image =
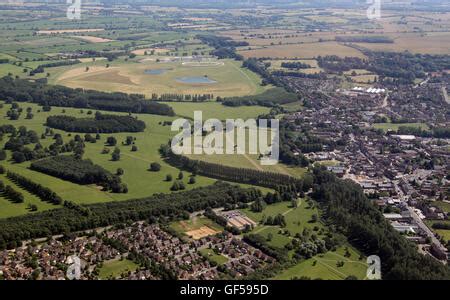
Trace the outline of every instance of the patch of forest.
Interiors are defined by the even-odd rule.
[[[103,187],[104,190],[113,192],[114,193],[127,193],[128,189],[126,185],[122,183],[120,177],[111,173],[102,167],[93,163],[92,161],[88,160],[77,159],[74,156],[62,155],[60,156],[56,156],[50,157],[33,162],[30,166],[30,169],[65,180],[80,184],[96,184]]]
[[[162,115],[174,116],[175,114],[172,108],[168,105],[147,100],[144,96],[139,94],[109,93],[91,90],[76,89],[60,86],[56,86],[48,85],[40,81],[30,81],[21,79],[17,79],[7,76],[0,79],[0,98],[8,101],[29,102],[36,103],[45,107],[54,106],[82,108],[89,108],[110,111],[153,114]]]
[[[70,116],[60,115],[54,116],[50,116],[47,118],[46,125],[52,128],[58,129],[70,132],[91,133],[107,133],[130,132],[140,132],[144,131],[146,127],[145,122],[138,120],[132,116],[124,116],[104,114],[97,112],[94,118],[78,118]]]
[[[283,88],[279,87],[274,88],[270,89],[261,94],[237,97],[232,97],[222,98],[218,97],[218,101],[222,102],[223,105],[228,106],[234,107],[241,106],[247,106],[258,105],[268,107],[272,107],[278,105],[294,102],[300,100],[296,94],[288,92]]]

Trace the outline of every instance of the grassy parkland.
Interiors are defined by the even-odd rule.
[[[121,179],[128,187],[128,193],[114,193],[102,191],[97,185],[81,185],[29,169],[32,162],[15,163],[11,159],[12,155],[11,151],[7,150],[7,160],[0,162],[6,169],[31,179],[52,190],[64,199],[80,204],[115,201],[146,197],[156,193],[170,193],[175,180],[181,180],[184,184],[186,190],[214,183],[217,180],[201,176],[195,176],[195,184],[190,179],[192,174],[184,172],[182,179],[178,179],[180,170],[164,162],[158,151],[161,144],[166,144],[176,132],[172,132],[169,123],[180,116],[173,117],[144,114],[132,114],[145,124],[145,130],[141,132],[132,132],[108,133],[100,134],[100,139],[94,143],[86,142],[84,151],[83,159],[88,159],[115,175],[118,169],[123,169]],[[50,111],[43,111],[42,107],[32,103],[18,103],[23,112],[17,120],[11,120],[6,116],[12,105],[3,103],[0,112],[1,119],[0,125],[10,124],[18,128],[23,125],[29,130],[35,131],[39,137],[46,132],[46,121],[49,116],[61,115],[78,119],[89,118],[94,118],[96,110],[70,108],[52,107]],[[255,117],[267,108],[253,107],[254,111],[222,106],[218,103],[203,103],[203,104],[193,103],[172,103],[176,114],[184,114],[188,115],[195,110],[206,107],[206,117],[229,118],[242,118]],[[0,175],[0,179],[7,185],[11,186],[23,193],[25,199],[24,203],[13,203],[4,197],[0,195],[0,218],[22,215],[31,212],[29,205],[37,205],[37,211],[52,209],[54,205],[43,202],[7,179],[5,175]],[[85,133],[68,132],[52,128],[54,134],[60,134],[64,142],[68,142],[78,134],[83,138]],[[51,135],[39,140],[42,147],[49,147],[54,141]],[[120,160],[113,161],[111,155],[116,148],[120,149]],[[150,164],[157,162],[162,168],[157,172],[150,171]],[[108,137],[114,137],[118,143],[114,146],[108,146],[107,141]],[[0,144],[1,149],[9,139],[9,135],[5,134]],[[33,119],[27,119],[25,111],[30,108],[33,115]],[[104,114],[115,115],[127,115],[122,113],[99,111]],[[130,135],[134,140],[130,146],[125,143]],[[26,145],[32,149],[36,144]],[[172,180],[168,181],[169,176]]]

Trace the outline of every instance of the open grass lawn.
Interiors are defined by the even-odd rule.
[[[241,67],[241,62],[230,60],[213,60],[205,63],[170,61],[170,57],[165,58],[157,56],[140,56],[127,62],[122,59],[111,62],[92,62],[70,66],[48,68],[47,72],[54,73],[50,78],[50,83],[63,85],[76,88],[94,89],[105,91],[113,91],[144,94],[150,97],[153,93],[160,94],[170,93],[175,94],[212,94],[216,96],[239,96],[259,94],[269,87],[261,87],[261,78],[254,73]],[[182,83],[179,79],[184,77],[206,77],[214,82],[208,83]],[[150,70],[161,70],[159,74],[145,74]],[[88,65],[89,70],[85,71]],[[106,68],[107,63],[110,67]]]
[[[194,111],[201,111],[202,113],[203,121],[213,118],[221,120],[232,119],[236,119],[240,118],[244,120],[251,118],[255,118],[260,115],[269,113],[270,108],[259,106],[249,106],[233,107],[225,106],[220,103],[216,102],[193,103],[171,102],[164,102],[172,107],[177,115],[183,117],[190,119],[194,119]]]
[[[221,154],[221,152],[225,153],[226,145],[226,136],[220,132],[212,132],[206,137],[202,145],[194,145],[194,139],[192,139],[192,146],[195,148],[201,148],[198,146],[202,146],[203,154],[194,154],[192,150],[190,154],[186,153],[191,159],[200,160],[211,163],[221,164],[232,167],[241,168],[252,169],[283,174],[295,177],[302,177],[307,170],[304,168],[293,166],[288,166],[279,162],[273,165],[263,165],[259,158],[259,154],[266,154],[270,152],[272,144],[270,130],[266,130],[262,132],[260,127],[257,131],[246,128],[245,131],[245,154],[238,154],[235,149],[234,154]],[[255,137],[257,141],[256,145],[251,144],[255,149],[257,154],[250,154],[250,136]],[[222,145],[217,147],[218,154],[211,149],[210,148],[215,146],[215,142],[223,140]],[[238,130],[235,131],[234,145],[237,145],[241,142],[237,135]],[[266,145],[260,145],[260,136],[264,139],[264,135],[267,139]],[[214,152],[209,155],[204,154],[205,147]]]
[[[311,222],[313,214],[316,214],[319,218],[319,212],[316,207],[312,207],[307,203],[305,199],[298,199],[298,208],[292,208],[290,202],[282,202],[270,205],[269,205],[261,212],[257,213],[253,212],[249,209],[240,210],[253,220],[260,225],[258,225],[252,232],[263,236],[267,238],[271,233],[272,237],[268,244],[278,247],[284,247],[296,233],[302,233],[305,228],[307,228],[314,231],[315,226],[318,230],[326,228],[320,221],[315,222]],[[264,217],[275,216],[279,214],[284,215],[287,224],[285,228],[281,228],[280,226],[268,226],[259,224],[261,221]],[[289,230],[290,236],[280,232],[280,230]]]
[[[375,123],[377,124],[373,124],[373,127],[377,129],[381,129],[384,131],[393,130],[391,131],[396,131],[400,128],[399,127],[405,126],[403,127],[413,127],[420,128],[424,130],[428,130],[429,128],[427,124],[421,123],[403,123],[399,124],[389,123]]]
[[[210,260],[220,265],[224,264],[228,262],[228,258],[225,257],[225,256],[218,254],[216,254],[213,250],[207,248],[203,249],[202,249],[198,251]]]
[[[287,280],[304,276],[313,279],[336,280],[342,280],[351,275],[355,276],[359,279],[365,279],[366,277],[367,264],[365,259],[360,259],[360,254],[352,247],[348,246],[348,250],[350,254],[350,257],[345,257],[345,247],[341,247],[334,251],[330,251],[324,254],[320,254],[299,263],[294,266],[287,269],[273,278],[276,280]],[[336,264],[341,261],[345,262],[343,266],[339,267]]]
[[[285,174],[296,177],[301,177],[305,174],[307,170],[305,168],[289,166],[279,163],[275,165],[268,165],[270,166],[261,165],[257,155],[244,154],[240,155],[230,154],[218,155],[214,154],[212,155],[189,155],[193,159],[200,160],[213,163],[222,164],[228,166],[240,168],[254,169],[258,170]]]
[[[14,76],[21,76],[22,74],[26,74],[22,70],[26,67],[19,67],[15,65],[8,63],[4,63],[6,64],[0,64],[0,77],[2,77],[6,76],[11,73]]]
[[[100,279],[107,279],[111,278],[113,279],[118,277],[123,273],[130,271],[135,271],[138,267],[138,265],[130,260],[125,259],[123,260],[112,260],[104,262],[102,268],[100,269],[99,276]]]
[[[325,166],[327,167],[330,166],[335,166],[340,164],[340,162],[336,160],[326,160],[324,161],[318,161],[313,164],[317,165],[315,164]]]
[[[377,75],[366,74],[368,75],[361,75],[351,76],[351,80],[354,82],[359,83],[371,83],[376,81],[378,77]]]

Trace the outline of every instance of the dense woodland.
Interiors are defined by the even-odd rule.
[[[50,157],[33,162],[30,166],[31,169],[40,172],[65,180],[80,184],[96,184],[103,187],[104,190],[116,193],[127,193],[128,191],[127,186],[121,182],[121,180],[119,176],[114,175],[102,167],[93,163],[89,160],[84,160],[78,159],[73,156],[62,155],[60,156],[56,156]]]
[[[59,115],[55,116],[51,116],[47,118],[46,125],[52,128],[58,129],[70,132],[91,133],[107,133],[130,132],[140,132],[144,131],[146,127],[145,122],[138,120],[132,116],[125,116],[101,114],[102,113],[97,112],[94,118],[78,118],[70,116]]]
[[[146,100],[143,95],[119,93],[109,93],[90,90],[74,89],[61,86],[53,86],[38,82],[32,82],[7,76],[0,79],[0,98],[7,101],[30,102],[36,103],[45,107],[52,106],[72,107],[81,108],[89,108],[110,111],[153,114],[174,116],[175,114],[172,108],[165,104],[155,102]]]

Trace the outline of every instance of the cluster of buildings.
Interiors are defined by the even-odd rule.
[[[340,177],[350,179],[358,183],[366,194],[379,206],[381,211],[388,212],[385,216],[396,230],[420,245],[420,250],[446,263],[450,246],[450,242],[437,234],[429,225],[432,220],[448,221],[448,214],[433,203],[437,201],[450,203],[450,138],[435,137],[431,134],[400,134],[387,130],[376,130],[374,126],[382,116],[388,120],[397,120],[410,123],[424,123],[431,127],[450,127],[450,103],[446,102],[443,92],[449,83],[447,78],[438,83],[426,82],[420,85],[400,85],[386,89],[380,86],[369,88],[356,87],[350,91],[344,91],[337,89],[333,92],[323,92],[320,98],[310,92],[309,106],[302,110],[291,114],[285,117],[294,130],[316,138],[315,142],[322,143],[321,151],[302,152],[302,147],[295,148],[298,143],[292,143],[294,154],[302,154],[312,161],[318,163],[327,162],[328,169]],[[300,86],[302,79],[298,79],[295,86]],[[309,86],[311,78],[304,83]]]
[[[94,270],[96,265],[102,262],[120,257],[119,251],[104,243],[101,238],[94,236],[65,241],[60,241],[52,239],[44,244],[34,244],[30,243],[26,246],[9,251],[0,252],[0,274],[5,280],[20,279],[24,279],[60,280],[66,278],[67,267],[70,265],[70,256],[75,255],[80,258],[82,271],[80,279],[84,280],[92,278],[91,274]]]
[[[41,244],[30,243],[25,246],[13,250],[0,252],[0,276],[7,280],[22,279],[62,280],[67,278],[67,270],[71,263],[72,256],[76,256],[81,260],[79,280],[98,279],[100,269],[104,263],[113,260],[127,259],[134,260],[141,258],[135,262],[141,265],[135,270],[130,270],[118,276],[117,279],[145,280],[161,279],[161,268],[181,280],[194,280],[201,279],[206,280],[226,278],[230,276],[237,278],[247,276],[274,263],[274,259],[240,239],[235,238],[231,233],[225,232],[195,240],[177,237],[158,226],[140,222],[120,229],[109,229],[91,236],[81,236],[73,239],[63,240],[52,239]],[[225,263],[219,264],[202,253],[202,249],[209,249],[216,254],[224,257]],[[142,259],[147,260],[149,264],[143,263]],[[155,271],[154,266],[158,266],[159,271]],[[154,267],[145,267],[150,265]]]
[[[258,224],[255,222],[240,211],[236,210],[231,210],[233,211],[224,211],[219,214],[227,220],[227,226],[234,227],[240,230],[243,230],[247,228],[253,228]]]
[[[368,87],[370,88],[359,87],[355,87],[351,89],[352,91],[361,93],[376,94],[381,94],[386,92],[386,89],[382,88],[376,88]]]

